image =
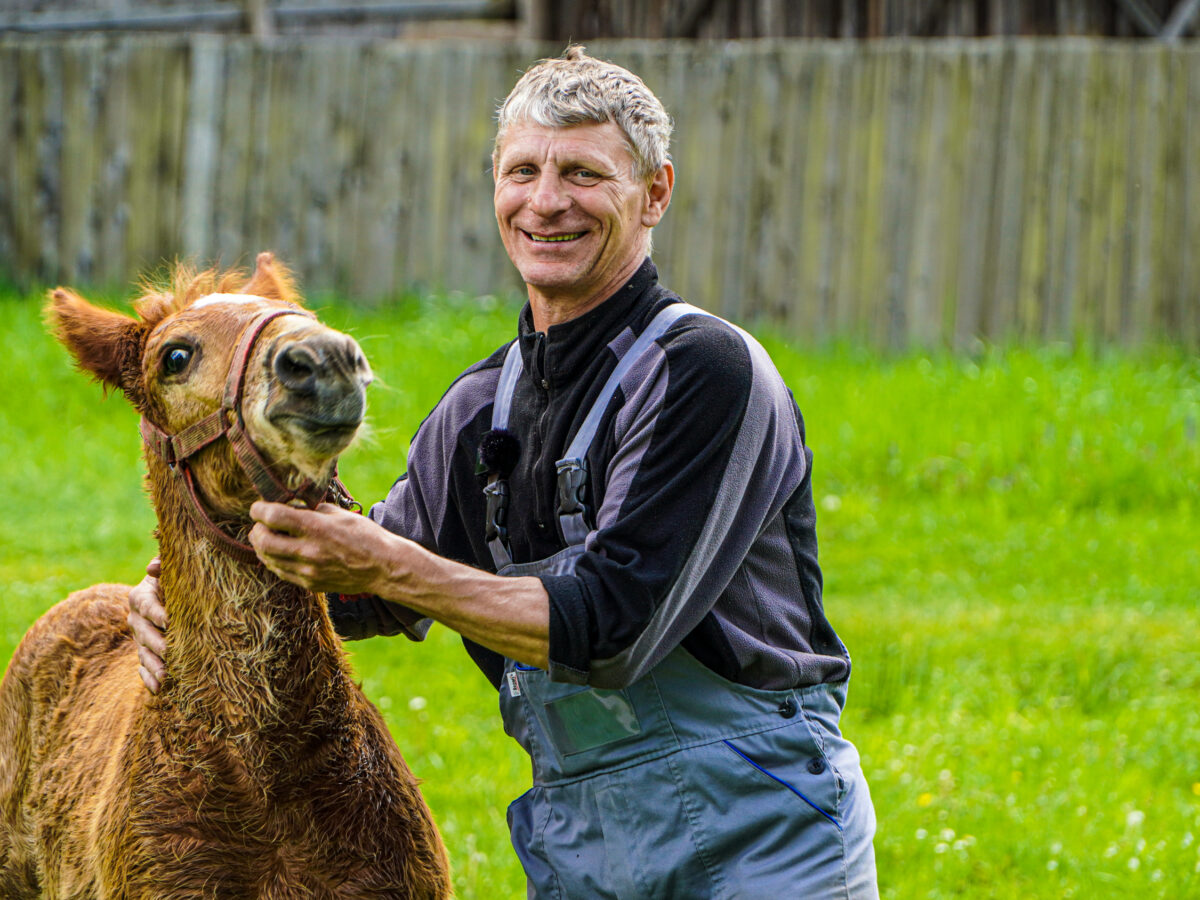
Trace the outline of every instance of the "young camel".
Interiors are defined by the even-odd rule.
[[[157,515],[170,675],[156,696],[144,689],[126,617],[126,585],[99,585],[74,593],[33,624],[8,666],[0,691],[0,894],[4,898],[119,898],[132,900],[446,897],[450,892],[446,853],[427,806],[380,716],[354,683],[322,596],[281,581],[259,564],[243,544],[263,468],[243,470],[233,432],[217,436],[184,461],[184,443],[201,444],[187,428],[200,420],[242,426],[284,494],[320,496],[335,477],[335,460],[361,424],[370,372],[357,344],[299,309],[288,273],[263,253],[249,282],[235,273],[176,273],[173,289],[149,292],[135,304],[139,319],[95,307],[66,289],[53,290],[46,312],[53,330],[81,367],[109,387],[120,388],[143,416],[149,492]],[[237,351],[245,355],[244,378],[230,411],[217,412],[236,379]]]

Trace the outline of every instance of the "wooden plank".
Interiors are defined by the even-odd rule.
[[[1127,287],[1118,295],[1115,312],[1115,338],[1122,343],[1135,345],[1145,341],[1161,303],[1164,275],[1161,249],[1163,242],[1164,180],[1170,176],[1163,155],[1164,108],[1166,104],[1163,67],[1168,50],[1162,44],[1139,48],[1131,60],[1134,73],[1131,102],[1131,137],[1127,180],[1129,245]]]
[[[750,324],[764,296],[757,271],[750,271],[750,262],[756,260],[754,246],[763,236],[762,225],[750,203],[758,175],[756,166],[738,166],[738,178],[710,181],[723,194],[722,215],[707,226],[717,231],[717,246],[721,264],[720,280],[713,285],[720,293],[722,307],[733,322]],[[734,45],[729,79],[727,83],[731,103],[725,130],[730,139],[723,162],[748,160],[757,153],[767,125],[768,116],[755,92],[759,60],[743,45]]]
[[[1200,347],[1200,304],[1197,300],[1197,286],[1200,282],[1200,175],[1194,162],[1194,157],[1189,155],[1181,159],[1183,183],[1183,215],[1179,238],[1180,273],[1175,294],[1175,308],[1171,320],[1175,325],[1172,335],[1191,347]],[[1183,145],[1193,151],[1200,143],[1200,48],[1189,48],[1186,53],[1187,109]]]
[[[15,214],[16,169],[16,151],[21,134],[19,128],[19,110],[18,63],[17,45],[9,41],[0,40],[0,275],[14,279],[18,278],[16,247],[20,226]]]
[[[1191,166],[1188,156],[1188,134],[1191,124],[1188,120],[1188,73],[1187,56],[1179,53],[1165,53],[1163,58],[1165,99],[1161,119],[1156,126],[1162,129],[1162,208],[1161,235],[1154,260],[1161,273],[1161,287],[1159,304],[1148,324],[1148,338],[1158,340],[1179,330],[1180,297],[1186,295],[1183,279],[1184,261],[1188,254],[1187,209],[1187,171]]]
[[[970,110],[968,124],[968,154],[962,217],[958,300],[955,324],[955,346],[962,348],[971,346],[983,335],[986,265],[992,236],[990,226],[995,195],[993,190],[996,164],[996,124],[1001,90],[1000,79],[1001,67],[981,49],[969,54],[967,68],[970,87]]]
[[[939,343],[940,273],[944,265],[941,217],[942,207],[935,194],[951,189],[945,174],[947,169],[947,88],[943,58],[934,54],[918,53],[913,55],[914,77],[914,104],[910,116],[910,128],[913,157],[912,199],[909,215],[899,225],[911,230],[911,240],[907,255],[907,273],[903,283],[905,325],[904,334],[895,336],[905,344],[931,348]]]
[[[60,57],[57,73],[63,84],[63,133],[61,158],[54,163],[61,173],[61,219],[57,237],[59,245],[59,269],[63,280],[73,283],[87,283],[93,276],[94,249],[91,238],[92,191],[95,175],[95,113],[91,103],[90,85],[94,79],[101,48],[96,38],[85,38],[71,44]]]
[[[186,125],[188,106],[191,55],[189,43],[181,40],[172,40],[168,46],[163,65],[160,144],[157,148],[154,172],[156,177],[157,214],[152,246],[152,264],[156,265],[162,261],[180,258],[183,250],[179,241]]]
[[[1119,313],[1121,292],[1134,289],[1130,281],[1133,229],[1129,219],[1130,143],[1134,118],[1132,58],[1126,47],[1109,47],[1101,51],[1109,56],[1109,64],[1103,67],[1092,107],[1095,124],[1095,148],[1099,153],[1093,185],[1095,207],[1099,213],[1093,220],[1090,231],[1090,258],[1087,300],[1091,314],[1091,331],[1097,341],[1116,339],[1120,326]]]
[[[97,113],[98,133],[96,138],[100,162],[95,204],[99,212],[96,240],[95,276],[100,283],[108,286],[127,285],[132,274],[127,264],[126,248],[130,211],[127,189],[131,162],[131,136],[134,125],[134,112],[130,107],[130,63],[131,47],[128,41],[107,43],[103,54]]]
[[[186,257],[198,259],[211,256],[214,250],[213,227],[213,203],[218,174],[219,146],[224,93],[223,74],[225,63],[224,42],[210,36],[194,36],[188,47],[189,66],[185,132],[181,173],[179,223],[177,241],[180,252]]]
[[[243,39],[225,41],[223,87],[213,205],[213,237],[208,255],[217,263],[225,267],[247,262],[246,254],[250,253],[248,237],[249,196],[253,175],[252,148],[256,114],[266,87],[256,70],[256,60],[259,50],[254,42]],[[256,90],[247,90],[246,85],[254,85]]]
[[[806,222],[801,214],[807,184],[805,177],[805,137],[808,125],[814,118],[812,110],[815,65],[813,56],[784,52],[782,48],[776,57],[779,70],[778,101],[779,119],[771,147],[774,156],[773,177],[770,182],[773,202],[769,205],[770,217],[762,247],[763,259],[757,264],[763,269],[763,288],[771,305],[769,316],[785,333],[804,333],[800,311],[811,307],[811,299],[800,292],[802,278],[799,246],[812,239],[810,235],[821,227],[821,222]]]
[[[1024,150],[1025,177],[1022,184],[1021,206],[1023,219],[1015,239],[1019,244],[1019,262],[1016,266],[1013,303],[1013,333],[1022,340],[1042,339],[1045,320],[1042,309],[1050,300],[1047,292],[1049,254],[1047,244],[1050,228],[1048,199],[1054,187],[1051,183],[1051,134],[1058,125],[1052,117],[1051,101],[1055,90],[1056,68],[1053,57],[1043,46],[1029,47],[1030,84],[1022,102],[1029,104],[1025,133]]]
[[[1086,246],[1084,233],[1092,200],[1090,191],[1092,166],[1094,158],[1090,142],[1094,137],[1094,121],[1089,111],[1089,84],[1093,68],[1099,64],[1093,52],[1081,52],[1071,58],[1070,77],[1073,83],[1074,101],[1071,108],[1073,115],[1065,120],[1070,123],[1069,138],[1064,149],[1067,160],[1067,188],[1064,209],[1062,253],[1063,263],[1054,295],[1059,307],[1059,329],[1065,340],[1076,340],[1084,334],[1086,320],[1080,304],[1081,290],[1087,265]]]
[[[122,268],[126,273],[140,273],[153,271],[161,261],[157,239],[159,222],[161,149],[167,124],[164,112],[164,81],[169,52],[161,39],[132,43],[127,63],[129,76],[126,90],[132,124],[136,123],[129,141],[129,169],[125,197],[128,213],[128,225]]]
[[[1030,136],[1030,99],[1032,72],[1031,45],[1010,44],[1003,45],[1000,57],[1001,68],[996,140],[997,148],[995,194],[992,205],[991,234],[985,268],[983,333],[990,341],[1009,342],[1017,331],[1017,299],[1021,260],[1021,237],[1024,225],[1023,202],[1027,150]]]

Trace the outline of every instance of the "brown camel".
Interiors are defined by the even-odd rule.
[[[138,319],[95,307],[67,289],[50,293],[48,323],[82,368],[107,386],[121,389],[143,417],[149,492],[157,515],[164,599],[170,619],[166,660],[170,674],[156,696],[144,689],[126,616],[127,586],[102,584],[71,594],[34,623],[18,648],[0,685],[0,898],[236,899],[445,897],[451,893],[445,849],[419,790],[378,712],[355,683],[328,616],[325,597],[276,579],[246,550],[249,505],[266,489],[276,499],[341,499],[334,463],[361,423],[370,371],[357,344],[300,309],[288,272],[263,253],[253,274],[176,271],[172,286],[148,291],[135,305]]]

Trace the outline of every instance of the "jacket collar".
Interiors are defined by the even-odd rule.
[[[520,314],[519,337],[524,368],[538,384],[545,382],[551,387],[560,387],[573,379],[636,317],[635,310],[640,306],[650,306],[648,302],[658,281],[657,269],[648,257],[629,280],[609,298],[593,309],[574,319],[551,327],[544,333],[534,331],[531,307],[527,302]]]

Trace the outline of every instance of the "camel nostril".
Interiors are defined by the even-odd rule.
[[[316,389],[317,374],[320,364],[312,352],[300,344],[292,344],[281,351],[275,356],[274,363],[275,374],[283,385],[293,391],[309,393]]]

